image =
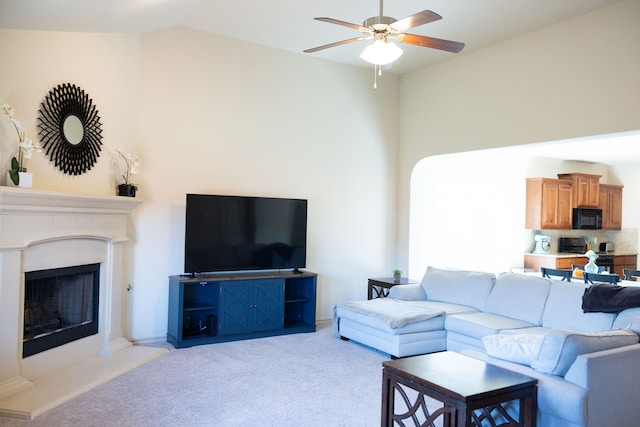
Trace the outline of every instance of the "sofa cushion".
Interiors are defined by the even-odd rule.
[[[556,328],[572,330],[584,332],[595,332],[612,329],[612,324],[616,315],[608,313],[584,313],[582,310],[582,298],[586,284],[577,282],[568,282],[552,281],[552,283],[544,310],[542,320],[542,326],[550,328]]]
[[[427,299],[426,295],[423,288],[418,282],[414,284],[408,284],[396,286],[391,287],[388,292],[388,297],[393,299],[404,300],[423,301]]]
[[[488,298],[485,311],[491,313],[506,316],[511,318],[523,320],[538,326],[541,322],[542,315],[551,285],[551,281],[545,278],[512,273],[506,272],[499,275],[491,292]]]
[[[482,338],[483,344],[488,355],[494,357],[512,362],[529,366],[537,357],[545,335],[525,334],[499,334],[497,335],[489,335]]]
[[[614,330],[595,333],[582,333],[574,331],[559,329],[551,329],[544,337],[537,359],[531,363],[531,367],[541,372],[564,376],[575,360],[578,355],[590,353],[638,343],[639,336],[632,331],[624,330]]]
[[[446,302],[474,307],[480,310],[484,310],[487,298],[493,286],[496,277],[491,273],[460,270],[450,270],[440,269],[429,266],[424,274],[421,284],[426,294],[428,300]]]
[[[376,298],[376,299],[360,301],[349,301],[337,304],[336,309],[337,316],[343,316],[349,311],[358,313],[375,318],[383,322],[390,328],[396,328],[436,317],[445,313],[441,310],[435,310],[429,307],[427,301],[400,301],[388,298]]]
[[[484,336],[497,334],[504,329],[514,329],[532,327],[530,323],[520,320],[483,312],[476,312],[472,313],[467,313],[447,315],[445,321],[445,329],[449,332],[454,332],[481,340]]]
[[[636,318],[640,317],[640,308],[633,308],[631,309],[627,309],[619,313],[614,321],[611,329],[628,329],[631,324],[636,320]]]
[[[517,335],[521,334],[532,335],[538,335],[542,336],[546,334],[549,330],[549,328],[538,326],[532,326],[532,327],[513,329],[512,331],[511,329],[501,330],[498,334],[505,335]]]

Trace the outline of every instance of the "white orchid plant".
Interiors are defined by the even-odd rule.
[[[122,176],[124,180],[124,185],[131,185],[137,189],[137,185],[131,183],[131,177],[139,173],[140,171],[138,158],[134,155],[123,150],[118,148],[116,150],[119,154],[125,161],[125,167]]]
[[[24,130],[20,124],[15,118],[15,109],[7,104],[0,105],[0,109],[3,114],[16,130],[18,137],[18,156],[11,159],[11,169],[9,170],[10,178],[15,185],[18,185],[20,181],[19,172],[26,172],[25,160],[31,158],[33,151],[39,152],[42,149],[38,145],[33,143],[32,140],[27,138]]]
[[[585,255],[590,261],[594,261],[599,257],[597,253],[596,253],[592,250],[588,250],[585,254]]]

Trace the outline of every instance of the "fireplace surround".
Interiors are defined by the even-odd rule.
[[[135,346],[123,336],[123,307],[127,297],[124,282],[126,267],[129,263],[128,239],[132,226],[130,219],[131,212],[141,203],[140,199],[112,196],[93,196],[8,187],[0,187],[0,416],[31,418],[166,352],[162,348]],[[31,355],[23,355],[23,338],[25,318],[25,277],[34,272],[97,264],[98,288],[97,332]]]

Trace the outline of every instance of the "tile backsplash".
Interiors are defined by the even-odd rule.
[[[581,237],[585,236],[595,241],[594,250],[598,250],[598,244],[604,242],[613,242],[615,245],[615,252],[626,253],[638,253],[638,229],[634,228],[624,228],[620,231],[592,230],[526,230],[531,234],[527,236],[528,240],[526,247],[525,252],[532,252],[535,246],[534,238],[535,234],[544,234],[550,237],[550,253],[556,253],[558,250],[559,237]]]

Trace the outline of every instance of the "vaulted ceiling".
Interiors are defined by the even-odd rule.
[[[328,17],[360,25],[368,18],[379,15],[380,0],[234,0],[230,1],[208,0],[0,0],[0,29],[48,30],[78,32],[134,33],[139,34],[174,26],[182,26],[248,42],[361,67],[373,67],[358,56],[369,42],[365,41],[343,45],[310,54],[302,53],[306,49],[359,36],[359,32],[353,29],[314,20],[313,17]],[[388,0],[384,4],[384,15],[400,19],[423,10],[430,10],[442,16],[440,20],[410,29],[410,33],[452,40],[465,43],[465,49],[457,54],[401,43],[404,53],[387,72],[401,74],[414,71],[439,62],[572,18],[620,1],[619,0]],[[602,163],[640,161],[640,133],[631,133],[611,140],[585,139],[567,144],[565,151],[558,151],[558,143],[544,150],[538,145],[535,152],[551,157]],[[574,143],[580,143],[580,149],[576,151]]]
[[[230,1],[204,0],[0,0],[0,28],[11,29],[50,30],[96,32],[142,33],[177,25],[249,42],[299,53],[309,48],[359,36],[359,32],[353,29],[313,20],[314,17],[328,17],[361,25],[366,18],[379,16],[380,0],[234,0]],[[459,55],[574,17],[619,1],[615,0],[400,0],[387,0],[384,4],[384,15],[399,19],[423,10],[430,10],[442,16],[440,20],[411,29],[410,33],[452,40],[465,43],[466,47]],[[401,43],[404,53],[388,72],[403,74],[450,58],[457,54]],[[372,66],[358,57],[369,42],[362,41],[309,54],[317,57],[363,67]]]

